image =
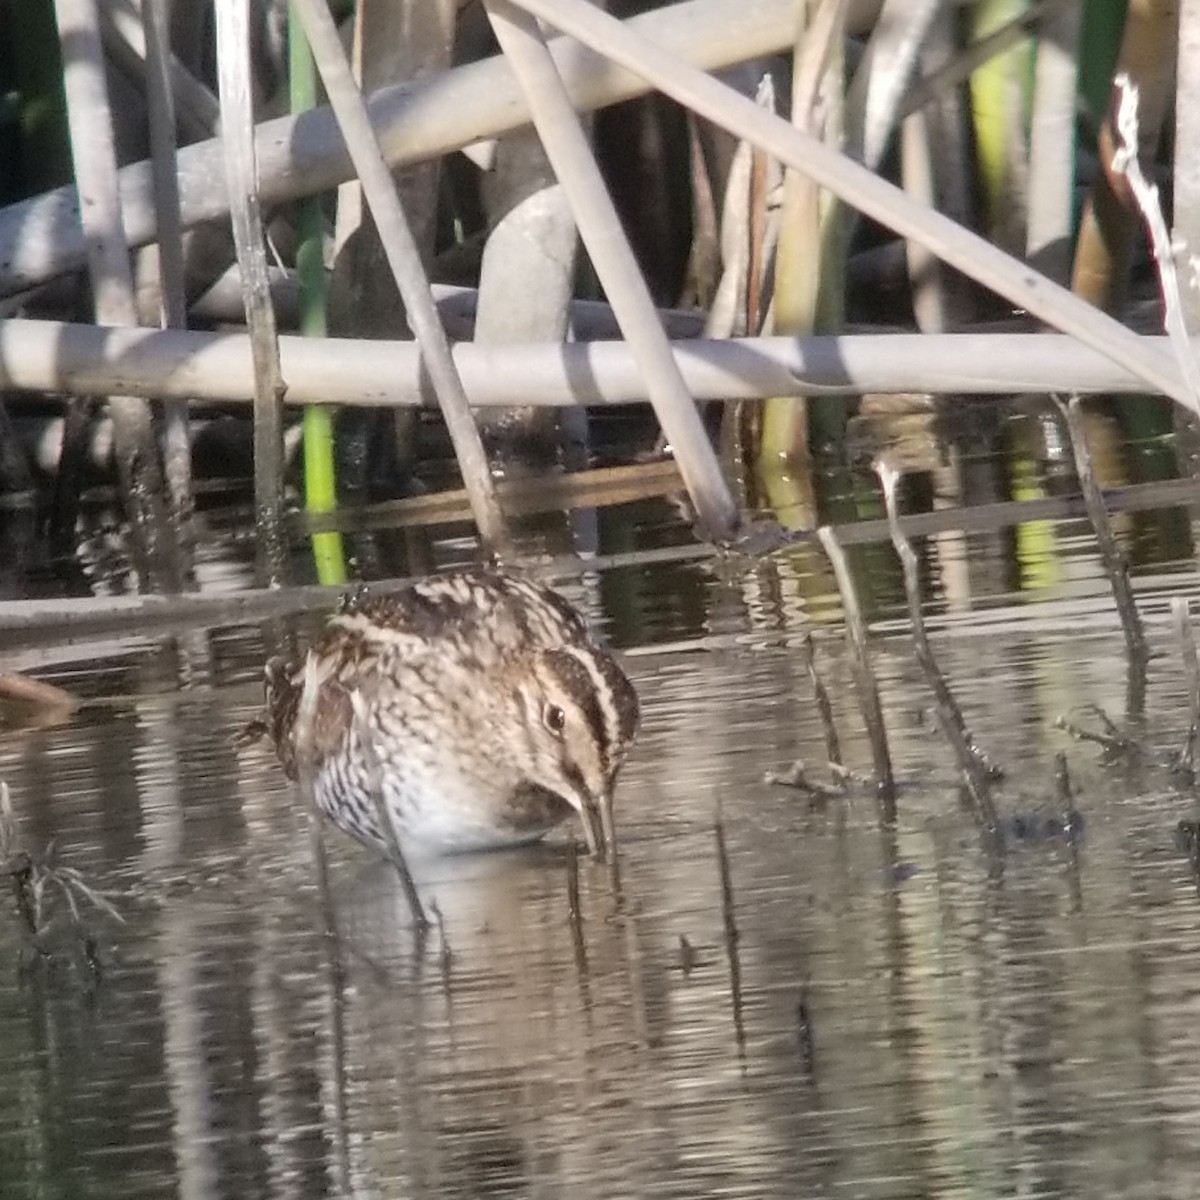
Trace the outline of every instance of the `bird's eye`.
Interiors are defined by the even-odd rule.
[[[566,719],[565,712],[560,706],[553,704],[547,704],[543,710],[543,720],[547,729],[556,736],[561,736],[565,727]]]

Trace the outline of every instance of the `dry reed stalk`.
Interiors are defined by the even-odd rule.
[[[521,85],[545,150],[565,191],[592,262],[645,379],[655,413],[668,439],[703,528],[718,541],[732,538],[738,523],[738,512],[692,398],[679,371],[649,293],[568,94],[535,20],[505,0],[487,0],[486,7],[495,34]]]
[[[1129,670],[1129,693],[1127,709],[1130,716],[1140,714],[1143,708],[1149,652],[1129,577],[1128,562],[1113,534],[1108,512],[1094,473],[1079,396],[1072,396],[1068,402],[1055,396],[1055,403],[1066,425],[1071,443],[1077,472],[1089,517],[1097,539],[1106,575],[1113,593],[1125,641]]]
[[[1168,361],[1136,334],[1061,287],[1031,271],[1027,265],[997,249],[985,239],[911,199],[898,188],[781,119],[763,111],[731,89],[634,33],[584,0],[518,0],[521,7],[611,58],[614,62],[642,76],[666,94],[734,134],[768,150],[787,165],[800,170],[867,215],[904,236],[919,240],[946,262],[1055,327],[1072,334],[1191,410],[1200,412],[1200,404]]]
[[[482,443],[434,303],[419,250],[371,124],[361,92],[354,81],[325,0],[293,0],[369,205],[379,236],[405,306],[407,319],[418,344],[454,448],[484,547],[501,556],[512,552]]]
[[[87,251],[88,270],[97,322],[109,326],[135,326],[138,322],[118,184],[116,154],[96,0],[54,0],[64,64],[63,81],[74,170],[80,203],[80,227]],[[141,587],[180,590],[181,570],[162,500],[162,483],[149,406],[139,397],[116,393],[106,399],[113,424],[114,450],[123,505],[129,522],[135,567]]]
[[[1144,393],[1155,390],[1072,338],[1048,334],[882,334],[823,337],[675,341],[671,346],[689,393],[700,400],[756,400],[765,396],[932,392],[957,396],[1009,394],[1013,392]],[[0,386],[86,396],[121,387],[129,394],[247,403],[254,395],[254,372],[245,334],[110,328],[47,321],[0,319]],[[514,393],[532,405],[597,405],[648,402],[648,390],[631,348],[617,342],[492,345],[456,344],[452,355],[475,406],[511,405]],[[429,402],[419,348],[411,342],[285,337],[279,339],[282,368],[289,383],[285,404],[323,403],[366,406],[415,406]],[[1165,338],[1146,338],[1147,345],[1169,363],[1170,352]]]
[[[142,19],[145,33],[146,81],[158,241],[158,276],[162,326],[168,328],[185,328],[187,323],[183,238],[177,170],[177,149],[175,127],[175,104],[172,88],[172,58],[169,47],[169,16],[167,0],[142,0]],[[188,561],[189,526],[194,510],[191,473],[191,448],[188,424],[188,398],[181,398],[164,401],[162,439],[164,472],[176,530],[183,550],[185,576],[192,575]]]
[[[1134,755],[1138,749],[1137,743],[1124,735],[1102,709],[1095,705],[1091,705],[1087,707],[1100,721],[1104,729],[1099,732],[1082,728],[1065,717],[1058,717],[1055,722],[1055,727],[1065,732],[1075,740],[1094,744],[1101,747],[1106,757],[1113,760]]]
[[[391,167],[429,160],[526,125],[530,117],[508,65],[499,57],[459,67],[431,79],[385,87],[371,97],[371,111]],[[789,44],[794,28],[794,0],[691,0],[631,18],[630,26],[702,68],[713,70],[769,54]],[[0,209],[0,293],[15,293],[84,264],[86,250],[74,189],[64,187]],[[256,131],[261,201],[268,205],[330,190],[353,175],[353,168],[330,108],[265,122]],[[648,92],[648,84],[566,39],[558,39],[551,47],[577,107],[588,111]],[[222,173],[223,150],[215,139],[184,148],[179,157],[185,228],[227,216],[230,207]],[[143,161],[121,169],[120,186],[126,237],[132,247],[155,238],[150,166]]]
[[[976,172],[974,147],[968,144],[970,131],[962,118],[959,93],[953,88],[931,95],[920,108],[902,115],[899,142],[901,183],[904,189],[932,208],[962,224],[971,225],[975,213],[974,178]],[[917,330],[926,335],[970,326],[979,303],[979,291],[970,280],[951,270],[924,246],[910,240],[903,247]],[[958,14],[943,5],[928,29],[921,50],[921,64],[944,60],[958,45]]]
[[[796,336],[837,332],[844,322],[844,210],[838,196],[792,166],[783,171],[782,196],[774,261],[771,331]],[[804,0],[796,28],[790,117],[797,129],[827,145],[841,144],[844,134],[844,82],[845,6],[842,0]],[[764,487],[774,508],[795,507],[798,521],[815,524],[817,505],[812,471],[792,468],[807,459],[815,431],[810,426],[811,409],[807,400],[784,395],[767,398],[763,403],[758,468]],[[763,155],[762,147],[752,144],[756,158]]]
[[[280,363],[276,324],[270,294],[266,249],[258,190],[254,136],[248,7],[240,3],[218,3],[216,7],[217,51],[225,168],[233,233],[243,286],[243,295],[254,368],[254,481],[257,560],[260,579],[266,584],[282,584],[286,568],[286,550],[282,529],[284,469],[282,414],[286,385]]]
[[[877,171],[901,116],[901,108],[915,71],[921,50],[931,26],[943,6],[939,0],[884,0],[879,16],[865,51],[856,68],[846,96],[846,144],[849,152],[873,170]]]
[[[142,0],[140,16],[136,5],[129,0],[106,0],[100,10],[101,31],[105,46],[114,61],[132,74],[146,76],[147,106],[151,123],[155,120],[155,102],[149,76],[164,69],[171,99],[171,119],[178,122],[178,132],[190,141],[212,137],[219,123],[219,102],[210,89],[198,80],[169,49],[159,66],[152,61],[156,52],[152,46],[145,26],[148,21],[147,4]]]
[[[725,948],[730,978],[730,993],[736,1046],[740,1057],[745,1057],[745,1037],[739,944],[741,935],[736,922],[735,899],[729,858],[721,812],[719,807],[714,822],[714,833],[721,897],[721,906]]]
[[[1127,182],[1133,201],[1145,222],[1162,289],[1166,332],[1184,381],[1200,404],[1200,369],[1189,333],[1176,267],[1177,248],[1166,226],[1159,198],[1158,188],[1146,179],[1139,160],[1139,91],[1128,75],[1120,73],[1114,82],[1117,100],[1114,126],[1118,144],[1111,159],[1111,170]],[[1189,288],[1195,288],[1197,280],[1195,259],[1187,263]]]

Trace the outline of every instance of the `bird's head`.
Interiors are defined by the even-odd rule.
[[[635,735],[640,716],[636,692],[622,669],[606,650],[586,645],[571,645],[535,654],[527,678],[519,690],[526,751],[525,772],[530,782],[561,797],[579,813],[590,852],[600,858],[604,847],[615,850],[612,802],[617,775]]]

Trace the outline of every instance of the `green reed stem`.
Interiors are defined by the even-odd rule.
[[[296,261],[299,284],[299,325],[303,336],[326,336],[327,277],[324,264],[324,219],[318,197],[300,201],[297,212],[298,247]],[[337,510],[333,413],[329,406],[313,405],[304,408],[303,435],[305,479],[305,508],[308,513],[322,514]],[[315,107],[318,99],[317,74],[309,45],[296,14],[289,11],[289,71],[290,105],[293,114]],[[347,576],[341,533],[335,531],[314,533],[311,540],[318,582],[330,585],[345,584]]]

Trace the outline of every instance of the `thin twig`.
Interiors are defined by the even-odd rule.
[[[1066,840],[1069,853],[1069,874],[1073,911],[1082,911],[1082,884],[1080,872],[1078,839],[1083,819],[1074,807],[1074,794],[1070,778],[1066,752],[1060,751],[1056,754],[1055,771],[1055,786],[1056,802],[1062,832]]]
[[[998,818],[990,792],[993,771],[986,758],[976,746],[956,701],[937,663],[928,639],[920,591],[918,561],[911,544],[899,525],[896,491],[900,476],[894,465],[881,461],[875,465],[883,490],[893,546],[901,561],[907,604],[917,658],[928,685],[934,693],[936,715],[943,735],[950,744],[980,823],[990,830],[998,829]]]
[[[831,526],[822,526],[818,531],[818,537],[833,568],[842,603],[846,626],[846,635],[859,703],[871,747],[875,773],[875,787],[881,818],[889,824],[896,818],[895,784],[877,683],[870,660],[866,628],[858,601],[857,592],[844,550]]]
[[[736,923],[734,894],[729,859],[721,814],[719,807],[713,823],[720,884],[725,947],[729,971],[731,1000],[736,1045],[740,1058],[745,1056],[745,1039],[739,946],[740,934]]]
[[[815,1067],[815,1040],[814,1025],[807,986],[801,990],[796,1008],[798,1049],[802,1070],[805,1076],[812,1078]]]
[[[1054,725],[1077,741],[1094,743],[1102,748],[1108,756],[1115,758],[1127,756],[1135,752],[1137,748],[1136,744],[1118,731],[1101,712],[1100,715],[1106,725],[1106,732],[1099,732],[1088,730],[1076,725],[1064,716],[1057,717]]]
[[[802,639],[801,648],[804,665],[814,692],[814,696],[823,731],[828,761],[839,766],[843,764],[838,735],[833,715],[833,710],[828,691],[817,670],[815,655],[815,645],[811,632],[806,631]]]
[[[1094,474],[1079,396],[1072,396],[1068,402],[1057,396],[1053,398],[1066,424],[1073,450],[1076,468],[1089,517],[1095,532],[1106,574],[1112,589],[1125,640],[1129,667],[1129,685],[1127,711],[1130,716],[1141,714],[1144,704],[1147,665],[1149,654],[1140,617],[1129,579],[1128,563],[1113,534],[1108,512]]]
[[[1065,752],[1058,751],[1055,758],[1055,789],[1056,803],[1062,814],[1070,811],[1073,800],[1073,790],[1071,784],[1067,757]]]
[[[439,969],[443,991],[447,1001],[451,1000],[453,988],[453,955],[447,935],[444,916],[435,898],[429,902],[429,910],[432,915],[433,925],[437,929],[439,941]]]

